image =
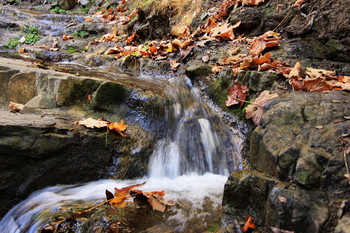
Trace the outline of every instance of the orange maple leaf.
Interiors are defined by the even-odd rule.
[[[254,218],[249,215],[246,216],[246,221],[243,227],[242,226],[242,231],[244,232],[248,232],[249,229],[253,230],[254,228],[255,230],[256,226],[254,223]]]
[[[124,124],[124,121],[122,120],[121,119],[120,123],[116,123],[118,122],[108,124],[108,129],[112,131],[114,131],[124,137],[126,137],[125,130],[127,129],[128,125]]]

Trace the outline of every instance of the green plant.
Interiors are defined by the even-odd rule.
[[[30,26],[26,28],[25,27],[24,32],[26,32],[25,39],[24,43],[27,44],[33,44],[37,42],[41,37],[38,33],[38,27],[36,26]]]
[[[67,52],[72,53],[76,53],[80,52],[80,49],[77,47],[73,45],[67,45],[66,48]]]
[[[19,39],[20,38],[17,37],[13,38],[6,44],[4,46],[10,49],[14,49],[20,42],[19,43]]]
[[[73,37],[80,38],[87,38],[90,34],[88,32],[84,31],[79,31],[81,32],[75,32],[71,34]]]
[[[56,13],[61,14],[66,13],[66,10],[63,9],[57,6],[56,8],[50,10],[52,13]]]
[[[89,11],[89,7],[85,7],[83,8],[79,8],[77,11],[76,9],[76,14],[87,14]]]

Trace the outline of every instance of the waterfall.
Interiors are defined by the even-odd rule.
[[[59,185],[37,191],[28,198],[11,209],[0,221],[0,233],[20,233],[25,232],[34,233],[47,224],[50,217],[56,216],[59,212],[59,207],[63,205],[74,205],[74,201],[83,200],[92,204],[101,201],[104,197],[104,189],[113,190],[114,187],[122,187],[146,181],[146,184],[141,189],[145,191],[166,190],[168,198],[175,200],[185,200],[190,202],[192,210],[180,209],[174,209],[174,213],[170,215],[168,223],[174,227],[174,232],[186,232],[194,226],[190,225],[198,219],[201,226],[203,221],[220,217],[204,209],[204,202],[209,198],[212,203],[211,211],[216,212],[220,208],[223,189],[228,173],[238,169],[240,160],[239,154],[242,143],[233,139],[231,129],[222,123],[221,117],[213,113],[212,109],[203,101],[197,88],[193,87],[189,79],[185,77],[170,78],[166,91],[168,98],[165,112],[166,124],[163,135],[156,144],[149,162],[148,176],[137,180],[102,180],[80,185]],[[191,218],[195,220],[186,222]]]
[[[238,167],[239,157],[235,154],[233,149],[227,149],[230,145],[230,135],[218,116],[212,113],[209,108],[200,97],[199,90],[193,86],[188,78],[178,78],[169,81],[171,84],[168,90],[169,97],[172,104],[168,104],[168,126],[166,136],[158,142],[149,162],[149,177],[154,178],[169,177],[174,178],[181,175],[194,173],[202,175],[207,172],[216,174],[227,175]]]

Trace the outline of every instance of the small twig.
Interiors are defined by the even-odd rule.
[[[244,100],[234,97],[232,97],[233,99],[243,102],[251,104],[258,105],[258,104],[248,101]]]
[[[105,135],[105,147],[108,147],[108,138],[109,130],[107,125],[106,130],[107,128]]]
[[[243,84],[246,77],[248,73],[249,73],[251,72],[247,71],[244,76],[242,80],[242,84]]]
[[[348,153],[346,153],[348,149],[348,146],[345,146],[344,153],[343,152],[345,167],[346,167],[346,171],[348,176],[347,177],[349,181],[348,183],[350,184],[350,175],[349,168],[347,160],[347,156],[345,155]]]
[[[108,201],[104,201],[88,209],[75,213],[74,213],[70,216],[79,216],[81,215],[89,212],[107,203],[109,203],[110,200],[106,200]]]

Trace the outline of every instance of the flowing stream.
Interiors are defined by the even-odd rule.
[[[196,224],[205,225],[211,218],[218,222],[223,188],[229,173],[240,168],[240,152],[243,139],[233,137],[229,127],[224,124],[219,116],[203,101],[197,88],[193,87],[190,80],[186,77],[164,78],[139,77],[164,88],[164,92],[168,100],[164,116],[166,124],[163,137],[154,145],[154,151],[149,162],[148,174],[141,179],[127,180],[99,180],[84,184],[72,185],[59,185],[38,190],[25,200],[14,207],[3,217],[0,223],[0,232],[13,233],[36,232],[45,226],[49,218],[60,212],[62,206],[66,206],[78,201],[88,202],[95,204],[103,201],[105,197],[104,190],[111,190],[115,187],[119,188],[146,181],[145,185],[138,188],[144,191],[166,190],[166,198],[176,202],[189,204],[182,204],[182,208],[177,209],[173,215],[166,220],[171,228],[171,232],[202,232],[193,230]],[[92,231],[84,231],[77,229],[76,232],[94,232]],[[156,232],[162,232],[159,228]],[[209,205],[210,209],[204,208]]]

